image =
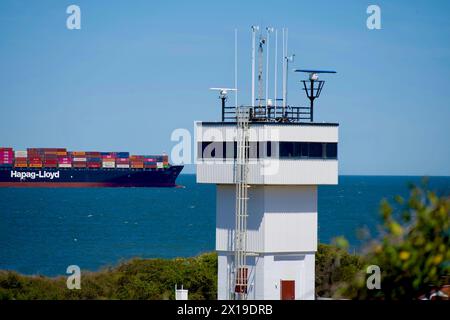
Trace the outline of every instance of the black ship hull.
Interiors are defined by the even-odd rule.
[[[96,169],[88,168],[7,168],[0,168],[0,187],[77,187],[81,188],[88,187],[176,187],[176,179],[184,166],[171,166],[167,168],[153,169],[103,168]]]

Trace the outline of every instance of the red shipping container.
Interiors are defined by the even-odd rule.
[[[75,168],[86,168],[86,163],[84,162],[73,162],[72,165]]]

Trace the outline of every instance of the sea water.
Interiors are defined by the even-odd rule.
[[[177,182],[185,188],[88,188],[84,189],[0,188],[0,269],[14,270],[27,274],[59,275],[65,274],[67,266],[75,264],[82,269],[95,271],[134,257],[150,258],[155,257],[167,258],[193,256],[203,252],[215,250],[215,185],[196,184],[194,175],[180,175]],[[354,250],[358,250],[363,244],[357,237],[357,230],[364,227],[376,236],[377,225],[380,221],[379,206],[383,197],[393,202],[394,195],[408,196],[408,183],[420,184],[421,177],[406,177],[340,176],[338,186],[320,186],[318,199],[319,223],[319,242],[328,243],[336,236],[343,235],[349,240]],[[429,186],[442,194],[450,194],[450,177],[430,177]]]

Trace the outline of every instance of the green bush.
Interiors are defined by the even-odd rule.
[[[185,288],[189,288],[189,299],[215,299],[217,294],[216,286],[217,280],[217,255],[213,253],[206,253],[193,258],[161,259],[134,259],[121,264],[117,267],[95,272],[82,273],[81,290],[67,290],[65,277],[50,278],[39,276],[24,276],[12,271],[0,271],[0,299],[22,299],[27,300],[40,299],[44,300],[83,299],[174,299],[174,286],[183,284]]]

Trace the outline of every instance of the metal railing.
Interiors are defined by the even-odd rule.
[[[292,123],[307,122],[311,121],[311,112],[310,107],[303,107],[287,106],[284,108],[280,106],[256,106],[252,107],[248,106],[249,107],[242,107],[249,109],[249,122],[288,122]],[[237,112],[235,107],[225,106],[223,112],[223,122],[237,122]]]

